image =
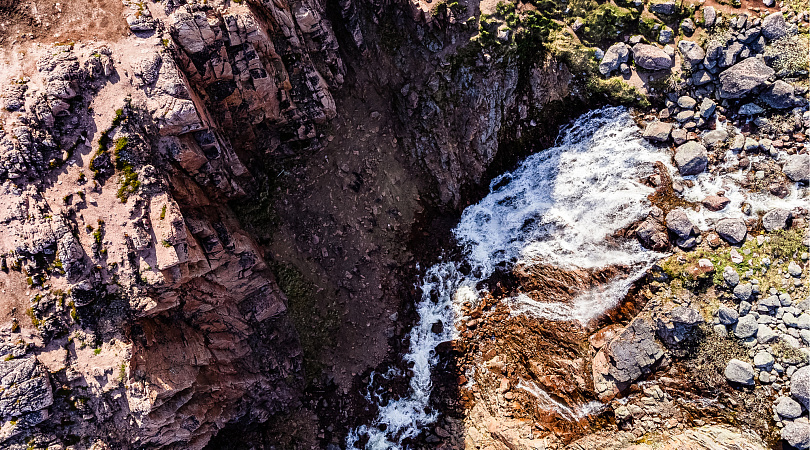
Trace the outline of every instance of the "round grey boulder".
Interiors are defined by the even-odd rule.
[[[747,232],[747,228],[743,220],[739,218],[728,218],[718,221],[715,227],[715,230],[719,236],[731,244],[736,245],[744,242]]]
[[[754,365],[755,367],[769,372],[772,368],[774,363],[774,359],[772,355],[766,351],[759,351],[754,358]]]
[[[728,364],[724,372],[726,378],[729,382],[749,386],[754,386],[754,370],[751,364],[737,359],[731,359]]]
[[[633,57],[637,65],[645,69],[653,71],[661,70],[670,68],[672,65],[672,58],[662,49],[652,45],[639,43],[632,47]]]
[[[780,12],[775,12],[763,18],[762,23],[761,32],[764,37],[769,40],[775,40],[784,37],[788,34],[788,27],[783,14]]]
[[[810,409],[810,366],[805,366],[795,371],[790,379],[791,383],[790,392],[794,399],[804,406],[805,409]]]
[[[725,306],[721,306],[718,311],[718,317],[721,324],[726,325],[731,325],[737,322],[739,318],[739,314],[735,309]]]
[[[778,208],[770,211],[765,214],[762,219],[763,228],[769,232],[777,230],[782,230],[786,228],[788,222],[792,216],[791,212],[784,209]]]
[[[807,450],[810,446],[810,423],[790,422],[785,425],[781,432],[781,436],[788,444],[797,449],[802,450]]]
[[[753,292],[753,288],[752,284],[748,283],[738,284],[733,290],[735,297],[742,301],[748,301],[751,297]]]
[[[666,215],[666,224],[667,228],[679,237],[683,239],[687,238],[691,234],[694,227],[684,211],[680,208],[675,208]]]
[[[742,98],[764,86],[770,77],[775,74],[774,70],[767,66],[763,60],[755,57],[750,57],[725,70],[720,75],[720,97],[726,99],[731,99]]]
[[[708,164],[708,158],[706,148],[702,145],[694,141],[690,141],[680,146],[676,149],[674,158],[679,170],[680,174],[684,176],[696,175],[705,171]]]
[[[760,99],[773,109],[785,109],[793,107],[799,101],[795,95],[795,88],[790,84],[781,80],[778,80],[760,95]]]
[[[810,154],[802,154],[798,155],[789,155],[782,169],[785,175],[791,180],[797,182],[806,182],[810,181]]]
[[[728,286],[733,288],[737,286],[740,281],[740,277],[736,270],[730,266],[726,266],[723,272],[723,276],[724,280]]]
[[[744,339],[754,336],[758,330],[758,325],[757,321],[752,314],[748,314],[739,318],[739,319],[734,327],[734,334],[737,338]]]
[[[800,416],[802,412],[802,408],[800,404],[794,400],[788,397],[781,397],[778,401],[775,410],[778,415],[785,418],[790,419],[794,419]]]

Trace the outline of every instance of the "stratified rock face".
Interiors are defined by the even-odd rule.
[[[182,6],[169,15],[166,26],[179,47],[181,66],[190,83],[223,128],[232,132],[255,133],[249,125],[275,125],[286,134],[283,139],[307,140],[316,137],[315,123],[323,123],[336,115],[335,104],[329,88],[342,84],[345,68],[337,52],[338,46],[329,23],[322,18],[321,11],[307,4],[300,4],[294,13],[290,7],[267,1],[256,8],[270,21],[266,23],[246,7],[231,7],[224,13],[212,6],[190,5]],[[267,30],[274,30],[272,39]],[[244,139],[255,138],[247,134]]]
[[[111,446],[202,448],[225,424],[237,421],[262,422],[285,412],[298,399],[303,382],[302,349],[287,313],[287,299],[278,287],[263,253],[227,204],[257,195],[256,171],[275,164],[281,156],[309,157],[327,142],[326,130],[337,113],[335,97],[347,73],[343,59],[349,53],[366,64],[374,58],[368,54],[357,8],[348,1],[341,5],[348,47],[341,50],[322,2],[168,2],[125,3],[131,36],[104,45],[68,44],[39,48],[29,56],[37,62],[35,73],[21,72],[3,88],[0,136],[0,206],[2,281],[19,287],[8,295],[21,318],[29,305],[35,331],[26,323],[23,329],[43,340],[5,363],[16,382],[4,391],[0,403],[0,446],[15,441],[45,419],[58,436],[97,436]],[[397,135],[411,165],[437,182],[439,202],[456,206],[463,186],[478,182],[497,154],[500,135],[510,115],[566,98],[572,78],[566,66],[548,57],[526,68],[511,58],[497,57],[486,70],[459,69],[451,76],[444,72],[447,55],[438,55],[432,37],[402,48],[402,67],[375,68],[362,74],[393,90],[403,128]],[[402,24],[433,33],[430,26],[407,17]],[[13,419],[19,422],[12,435],[2,432]],[[33,302],[24,285],[43,295]],[[76,421],[74,407],[91,420]],[[59,385],[71,395],[50,395]],[[26,400],[22,409],[11,403]]]

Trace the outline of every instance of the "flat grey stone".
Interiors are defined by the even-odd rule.
[[[793,155],[789,155],[782,169],[786,176],[793,181],[798,182],[806,182],[810,181],[810,154],[795,154]]]
[[[676,148],[674,159],[679,169],[680,174],[684,176],[696,175],[705,171],[708,164],[708,158],[706,148],[702,145],[694,141],[690,141]]]
[[[739,318],[739,314],[735,309],[725,306],[721,306],[718,311],[718,317],[721,324],[726,325],[732,325],[737,322]]]
[[[732,66],[720,74],[720,97],[726,99],[734,99],[744,97],[760,88],[775,74],[774,70],[767,66],[764,61],[758,58],[750,57]]]
[[[758,324],[755,317],[751,314],[747,314],[740,317],[737,322],[733,329],[734,334],[736,338],[744,339],[749,338],[755,336],[758,330]]]
[[[743,220],[738,218],[729,218],[725,219],[722,219],[716,223],[715,230],[719,236],[731,244],[736,245],[744,242],[747,232],[747,228]]]
[[[753,367],[749,363],[736,359],[731,359],[727,365],[724,374],[728,381],[739,384],[751,386],[754,385],[754,372]]]

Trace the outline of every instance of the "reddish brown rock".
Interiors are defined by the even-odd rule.
[[[719,211],[726,207],[731,201],[727,197],[715,195],[711,195],[704,198],[701,202],[703,206],[712,211]]]

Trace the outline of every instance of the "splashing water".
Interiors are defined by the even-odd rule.
[[[357,448],[361,435],[368,438],[365,448],[376,450],[402,448],[404,440],[418,435],[421,428],[435,421],[438,413],[430,409],[431,373],[437,363],[436,346],[455,337],[454,323],[461,305],[478,297],[477,284],[491,276],[498,267],[507,268],[516,263],[540,263],[575,269],[586,269],[620,265],[633,267],[634,276],[613,281],[577,297],[572,304],[538,302],[525,296],[507,300],[514,312],[552,320],[590,320],[612,307],[626,294],[631,283],[662,255],[643,249],[637,242],[606,239],[616,231],[643,217],[649,208],[647,197],[653,190],[637,181],[651,174],[654,161],[663,161],[670,168],[668,155],[640,139],[637,127],[625,108],[604,108],[584,115],[562,131],[555,147],[528,157],[515,171],[499,176],[491,182],[489,195],[463,212],[460,222],[453,232],[471,269],[462,274],[455,263],[445,262],[433,266],[426,271],[421,284],[422,298],[417,307],[419,320],[410,333],[410,347],[403,360],[412,364],[409,395],[379,407],[378,417],[372,423],[352,430],[347,439],[347,448]],[[440,333],[434,333],[434,326],[438,321],[442,325]],[[578,414],[568,408],[572,418]]]
[[[554,399],[553,397],[531,380],[528,381],[520,379],[516,387],[525,391],[531,394],[537,398],[538,402],[537,406],[545,410],[557,413],[568,420],[575,422],[596,413],[607,407],[604,403],[596,401],[592,401],[574,408],[573,409],[567,405]]]

